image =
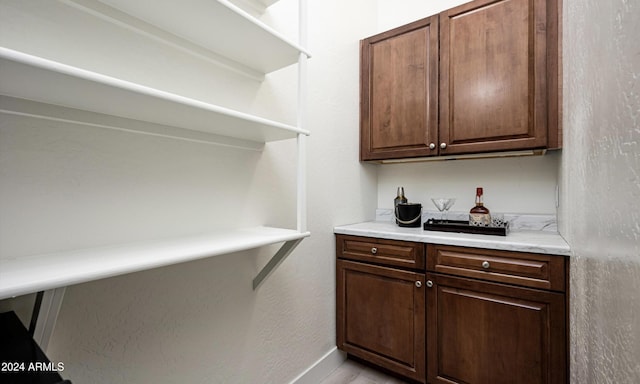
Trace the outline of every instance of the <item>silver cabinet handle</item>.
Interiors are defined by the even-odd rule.
[[[447,144],[443,142],[440,144],[440,148],[442,149],[446,149],[447,148]]]
[[[432,286],[433,288],[433,282],[431,280],[427,280],[426,283],[427,287],[431,288]]]
[[[429,145],[429,149],[433,150],[434,149],[436,148],[436,144],[434,143],[430,143]]]
[[[485,270],[486,269],[490,268],[490,263],[488,261],[484,261],[482,264],[482,266]]]
[[[371,249],[371,253],[375,255],[376,253],[377,255],[378,249],[375,247],[374,247]]]
[[[419,288],[422,286],[422,282],[420,281],[416,281],[415,284],[416,287]]]

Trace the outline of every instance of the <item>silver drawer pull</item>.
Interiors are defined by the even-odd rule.
[[[376,253],[377,255],[378,249],[375,247],[374,247],[371,249],[371,253],[375,255]]]
[[[486,269],[490,268],[490,263],[488,261],[484,261],[482,264],[482,266],[485,270]]]
[[[431,280],[427,280],[426,284],[428,288],[429,286],[429,288],[433,287],[433,282]]]
[[[418,281],[415,282],[415,286],[418,288],[420,288],[422,286],[422,282],[418,280]]]

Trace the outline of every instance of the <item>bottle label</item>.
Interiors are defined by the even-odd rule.
[[[490,215],[489,214],[481,213],[470,213],[469,216],[469,224],[473,226],[489,226],[491,223]]]

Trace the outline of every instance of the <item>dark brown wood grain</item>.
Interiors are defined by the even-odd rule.
[[[427,270],[447,274],[464,277],[468,277],[529,287],[552,290],[562,292],[566,291],[565,270],[565,257],[560,256],[520,252],[515,252],[441,245],[427,245]],[[490,264],[488,268],[481,266],[485,261]]]
[[[337,278],[337,347],[343,351],[394,372],[422,383],[425,383],[426,369],[425,340],[425,299],[424,274],[392,268],[338,259],[336,264]],[[421,286],[415,286],[418,280]]]
[[[547,147],[547,41],[546,24],[547,16],[546,1],[524,0],[477,0],[441,13],[440,114],[439,132],[441,141],[448,145],[440,154],[470,153]]]
[[[556,149],[562,147],[561,0],[475,0],[435,15],[368,38],[361,41],[360,132],[360,160],[382,160],[532,149]]]
[[[562,87],[562,40],[561,36],[562,26],[562,0],[547,0],[547,58],[548,98],[548,149],[559,149],[563,147],[562,112],[562,98],[563,94]]]
[[[437,142],[438,94],[438,19],[437,15],[361,40],[361,87],[360,91],[361,107],[360,123],[361,129],[361,143],[360,160],[371,160],[436,155],[438,150],[429,149],[429,144]]]
[[[562,384],[568,381],[568,258],[563,256],[430,244],[347,235],[336,235],[337,325],[337,344],[339,349],[373,364],[419,382],[438,383],[485,383]],[[421,269],[408,268],[404,262],[420,259],[420,253],[426,257],[426,276]]]
[[[428,383],[473,383],[559,384],[567,382],[566,371],[567,364],[565,316],[565,296],[559,293],[505,285],[432,273],[427,273],[427,279],[435,284],[427,290],[427,317]]]
[[[370,262],[387,266],[395,266],[420,270],[424,271],[425,265],[425,249],[423,243],[380,239],[376,238],[340,235],[336,235],[336,250],[338,257],[358,261]]]

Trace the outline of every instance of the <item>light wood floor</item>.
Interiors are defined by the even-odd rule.
[[[339,367],[319,384],[402,384],[409,383],[397,378],[385,374],[372,368],[349,359],[348,359]]]

